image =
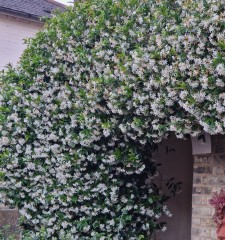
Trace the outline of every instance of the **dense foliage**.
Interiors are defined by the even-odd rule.
[[[0,103],[0,142],[2,177],[4,181],[1,186],[3,203],[18,207],[24,218],[24,226],[37,236],[46,231],[45,239],[63,239],[67,235],[67,239],[147,239],[157,229],[165,230],[164,223],[160,223],[160,217],[164,214],[172,216],[165,204],[169,197],[163,194],[154,182],[157,172],[157,165],[151,157],[156,144],[173,131],[179,138],[189,134],[195,136],[204,130],[210,133],[223,133],[225,125],[224,90],[225,11],[223,1],[203,0],[199,1],[171,0],[88,0],[75,3],[73,7],[47,21],[45,29],[28,42],[28,47],[21,59],[19,68],[6,70],[1,76]]]

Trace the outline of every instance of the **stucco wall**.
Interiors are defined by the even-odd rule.
[[[42,24],[32,21],[2,14],[0,12],[0,70],[2,70],[6,64],[11,63],[15,66],[21,55],[26,46],[24,43],[23,39],[28,37],[32,37],[34,36],[36,32],[40,30],[42,26]]]
[[[172,218],[165,217],[165,222],[168,222],[168,230],[162,233],[158,234],[157,240],[191,240],[191,214],[192,208],[191,204],[192,200],[192,190],[193,168],[193,159],[192,152],[191,139],[184,140],[178,139],[174,136],[173,136],[159,144],[159,152],[155,157],[163,164],[160,171],[163,178],[163,183],[166,183],[171,177],[175,177],[176,181],[183,181],[182,192],[173,198],[168,202],[168,206],[173,214]]]

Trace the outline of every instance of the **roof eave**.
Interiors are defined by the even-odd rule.
[[[43,17],[37,15],[25,13],[25,12],[15,10],[7,8],[1,7],[0,5],[0,13],[6,14],[8,15],[12,15],[16,17],[19,17],[35,21],[36,22],[38,22],[42,23],[43,21],[42,19]]]

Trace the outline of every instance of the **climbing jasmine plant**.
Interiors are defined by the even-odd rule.
[[[32,39],[27,41],[28,45],[16,69],[9,68],[2,72],[0,78],[0,131],[1,203],[17,207],[22,215],[24,229],[29,230],[33,239],[138,239],[148,239],[157,230],[165,230],[165,224],[160,219],[161,215],[173,216],[165,205],[170,196],[155,183],[159,167],[152,157],[156,144],[173,132],[181,139],[189,134],[196,136],[204,130],[212,134],[224,132],[225,127],[224,89],[225,11],[223,1],[203,0],[197,1],[173,0],[87,0],[76,2],[73,7],[62,13],[58,13],[51,19],[46,21],[45,28]]]

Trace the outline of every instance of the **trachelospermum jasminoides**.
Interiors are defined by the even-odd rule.
[[[225,116],[224,99],[224,62],[225,38],[224,26],[225,14],[223,1],[203,0],[198,1],[170,0],[157,1],[149,0],[89,0],[77,2],[64,13],[58,13],[51,19],[46,21],[45,27],[34,39],[30,40],[17,69],[8,68],[0,75],[0,119],[1,185],[1,201],[5,204],[18,207],[22,216],[24,228],[29,230],[33,239],[132,239],[147,239],[157,230],[166,230],[165,224],[159,220],[162,215],[172,216],[165,204],[169,197],[153,182],[157,176],[157,164],[151,157],[157,143],[173,132],[180,138],[190,135],[196,136],[203,130],[212,134],[224,133]]]

